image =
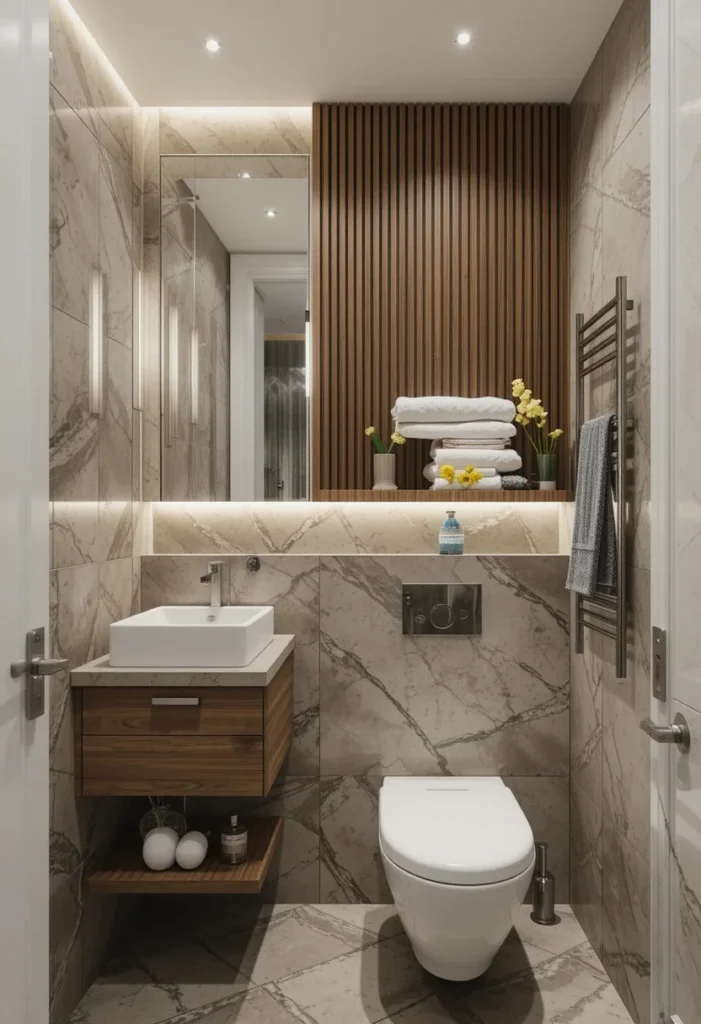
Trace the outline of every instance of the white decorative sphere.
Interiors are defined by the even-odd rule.
[[[199,831],[190,831],[180,839],[175,852],[175,857],[179,866],[186,870],[192,870],[200,866],[206,857],[208,846],[208,841],[205,835]]]
[[[145,863],[151,870],[160,871],[171,868],[175,861],[176,850],[178,843],[178,836],[174,829],[166,827],[159,827],[150,831],[144,839],[143,848],[143,859]]]

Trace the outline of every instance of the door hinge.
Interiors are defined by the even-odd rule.
[[[652,679],[653,697],[664,703],[667,699],[667,631],[659,627],[653,626],[652,631]],[[673,1020],[672,1024],[677,1024]]]

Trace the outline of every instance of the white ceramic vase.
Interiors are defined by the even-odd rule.
[[[374,481],[373,490],[397,490],[397,486],[395,482],[396,472],[396,456],[393,454],[373,454],[373,461]]]

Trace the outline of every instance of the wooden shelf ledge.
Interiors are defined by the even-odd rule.
[[[282,820],[278,817],[251,818],[245,822],[248,828],[248,860],[242,864],[233,866],[222,863],[219,858],[219,831],[222,821],[200,820],[194,819],[188,822],[190,828],[210,833],[208,855],[198,870],[186,871],[176,866],[171,869],[159,872],[148,869],[142,860],[142,841],[137,828],[113,848],[102,867],[89,875],[86,884],[91,892],[122,894],[132,893],[145,894],[190,893],[199,894],[256,894],[260,892],[281,836]]]
[[[540,502],[569,502],[573,500],[573,492],[566,490],[483,490],[479,491],[459,490],[448,490],[432,491],[427,489],[387,491],[336,489],[338,490],[320,490],[313,495],[315,501],[336,502],[435,502],[449,505],[455,502],[497,502],[501,503]]]

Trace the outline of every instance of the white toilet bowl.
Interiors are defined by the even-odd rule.
[[[406,778],[386,777],[380,792],[379,821],[380,847],[386,875],[401,920],[419,962],[426,970],[441,978],[457,981],[471,980],[485,972],[510,931],[515,909],[522,903],[532,876],[535,862],[534,839],[531,827],[511,791],[496,777],[443,778],[420,777]]]

